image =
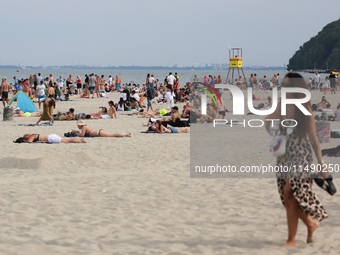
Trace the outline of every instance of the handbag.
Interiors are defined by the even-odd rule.
[[[286,135],[280,135],[274,136],[269,145],[270,149],[269,150],[272,155],[277,157],[285,154],[286,146],[286,142],[287,136],[293,133],[293,129],[295,128],[288,127],[286,133]]]
[[[270,150],[269,150],[272,155],[277,157],[285,154],[286,144],[286,135],[279,135],[281,136],[274,137],[271,141],[269,145],[270,146]]]

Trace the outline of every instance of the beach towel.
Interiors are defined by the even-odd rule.
[[[36,124],[22,124],[12,125],[15,126],[53,126],[53,122],[42,122],[44,123]]]
[[[340,144],[339,146],[332,148],[328,149],[324,149],[321,151],[323,156],[336,156],[336,157],[340,156]]]
[[[80,137],[80,135],[75,133],[69,132],[63,134],[65,135],[63,136],[68,137]]]

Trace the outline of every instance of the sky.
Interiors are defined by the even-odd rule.
[[[189,0],[41,0],[0,0],[0,65],[40,66],[57,66],[61,65],[140,66],[191,66],[195,64],[229,63],[228,46],[243,48],[243,66],[284,66],[304,42],[317,35],[328,23],[339,20],[339,0],[308,0]]]

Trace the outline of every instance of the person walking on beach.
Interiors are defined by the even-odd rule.
[[[89,78],[88,74],[85,74],[85,79],[83,85],[83,89],[88,88],[89,82]]]
[[[52,75],[51,73],[49,76],[50,83],[51,81],[52,85],[55,81],[55,80]]]
[[[95,75],[95,80],[96,78],[95,83],[95,89],[97,97],[98,98],[100,98],[100,83],[101,83],[100,79],[98,75]]]
[[[63,84],[64,80],[61,74],[60,73],[58,80],[57,78],[58,84],[58,88],[59,86],[60,91],[63,91],[64,87],[63,89]]]
[[[318,72],[316,72],[314,78],[314,84],[316,89],[319,89],[319,85],[321,80],[320,74],[319,76]]]
[[[331,91],[331,94],[336,93],[335,87],[336,83],[336,78],[334,73],[332,72],[330,72],[329,79]]]
[[[71,90],[74,82],[74,80],[71,74],[70,74],[66,81],[66,86],[67,92],[68,94],[72,94],[71,92],[73,91]]]
[[[112,84],[112,77],[113,76],[109,75],[109,79],[108,83],[111,90]]]
[[[38,97],[39,110],[40,108],[41,110],[41,101],[46,98],[46,93],[45,95],[46,89],[46,88],[44,84],[43,85],[43,81],[42,80],[38,86],[37,86],[36,90]]]
[[[94,76],[93,72],[91,75],[90,73],[89,82],[88,88],[92,95],[92,98],[94,98],[94,91],[96,84],[95,86],[96,78]]]
[[[152,88],[151,90],[150,83],[148,83],[147,86],[146,90],[147,100],[147,110],[148,112],[150,107],[151,111],[153,111],[152,102],[153,97],[154,99],[154,92]]]
[[[81,94],[82,84],[82,80],[80,76],[81,75],[77,75],[76,83],[77,85],[77,92],[79,96]]]
[[[22,90],[22,86],[20,89],[18,78],[17,80],[16,76],[13,77],[14,83],[14,87],[16,91],[17,92]]]
[[[116,74],[115,87],[116,87],[116,91],[119,92],[120,90],[120,84],[121,80]]]
[[[41,73],[38,73],[38,76],[36,78],[37,85],[41,84],[39,83],[43,80],[43,76],[42,78]]]
[[[1,88],[1,94],[3,105],[5,108],[6,106],[6,101],[8,106],[9,103],[9,100],[8,96],[9,90],[9,85],[7,81],[7,78],[6,77],[2,79]]]
[[[277,157],[277,166],[288,166],[289,170],[288,172],[281,171],[276,174],[278,188],[281,200],[286,210],[288,230],[288,238],[285,246],[295,246],[295,241],[298,225],[298,221],[300,218],[307,227],[307,243],[313,242],[313,235],[315,231],[319,226],[319,222],[328,217],[328,216],[323,206],[313,191],[312,187],[313,179],[323,181],[328,185],[327,192],[332,195],[337,191],[332,182],[332,178],[328,172],[323,160],[321,151],[316,132],[316,127],[313,113],[310,101],[301,105],[308,110],[311,115],[306,115],[293,104],[286,105],[286,115],[282,116],[280,101],[275,112],[267,116],[266,120],[278,119],[281,120],[284,116],[287,119],[294,119],[297,124],[292,130],[286,126],[292,126],[293,122],[290,124],[285,123],[285,127],[280,125],[281,135],[286,135],[286,143],[284,155]],[[301,88],[308,89],[302,76],[296,73],[288,73],[282,85],[285,87]],[[311,172],[311,165],[313,162],[312,148],[316,156],[318,164],[322,166],[323,171],[322,176],[312,177]],[[301,97],[302,93],[287,93],[287,98],[292,99],[297,99]],[[270,126],[272,122],[266,121],[266,130],[270,132]],[[300,168],[296,171],[290,168]]]
[[[170,72],[168,77],[167,78],[167,84],[172,86],[172,88],[176,79],[172,74],[172,72]]]

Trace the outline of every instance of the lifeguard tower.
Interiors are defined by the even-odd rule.
[[[228,83],[229,73],[230,75],[230,71],[232,68],[232,85],[234,82],[234,72],[237,67],[238,75],[237,79],[238,78],[240,77],[240,69],[241,69],[243,76],[246,82],[246,78],[242,67],[242,48],[230,48],[229,46],[229,55],[230,63],[228,72],[226,80],[226,83]]]

